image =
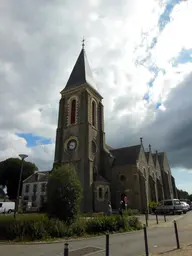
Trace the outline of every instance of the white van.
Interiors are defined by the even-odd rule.
[[[0,213],[10,213],[14,211],[15,207],[15,202],[0,202]]]

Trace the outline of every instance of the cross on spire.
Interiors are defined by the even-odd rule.
[[[82,43],[82,47],[84,50],[85,44],[85,40],[83,36]]]

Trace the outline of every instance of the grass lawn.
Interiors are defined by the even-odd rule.
[[[25,214],[17,214],[16,216],[16,220],[40,220],[48,217],[44,214],[40,213],[27,213]],[[14,215],[12,214],[1,214],[0,217],[0,221],[13,220],[14,220]]]

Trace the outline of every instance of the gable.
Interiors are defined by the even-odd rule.
[[[115,158],[115,164],[116,166],[129,165],[136,165],[136,163],[139,157],[139,154],[141,150],[141,145],[138,145],[134,146],[122,148],[109,150],[111,151],[110,152]]]
[[[149,153],[148,164],[153,167],[155,167],[154,159],[153,158],[151,153]]]
[[[106,144],[105,145],[106,149],[108,150],[112,150],[114,149],[110,146]]]
[[[145,152],[146,158],[148,163],[149,159],[149,154],[150,156],[149,152]]]
[[[154,154],[152,154],[153,160],[155,166],[156,168],[157,161],[157,157],[156,153]]]
[[[160,152],[162,153],[158,153],[158,158],[160,166],[163,166],[164,162],[164,152]]]
[[[46,182],[48,181],[49,173],[51,172],[47,171],[45,172],[37,172],[31,175],[23,181],[23,183],[27,183],[40,182]]]

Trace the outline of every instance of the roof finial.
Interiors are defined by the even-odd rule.
[[[85,45],[85,40],[83,36],[82,43],[82,49],[84,49]]]
[[[151,152],[151,145],[149,143],[149,152]]]
[[[143,142],[143,138],[141,136],[140,139],[141,145]]]

